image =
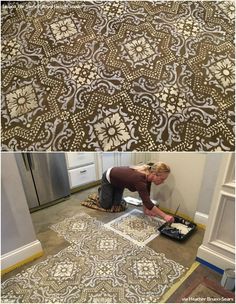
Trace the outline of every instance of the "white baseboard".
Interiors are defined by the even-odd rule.
[[[208,219],[208,215],[203,213],[197,212],[196,211],[194,218],[194,222],[198,224],[207,225]]]
[[[42,253],[42,248],[41,244],[39,240],[37,240],[35,241],[30,243],[17,249],[5,254],[1,256],[1,270],[4,270],[9,268],[13,266],[21,263],[24,261],[29,259],[37,254]]]
[[[203,245],[202,245],[198,248],[197,257],[223,270],[224,270],[227,268],[233,268],[233,270],[235,266],[235,262],[234,259],[232,259],[213,250]]]

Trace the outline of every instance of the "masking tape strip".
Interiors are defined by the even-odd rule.
[[[193,272],[200,264],[199,262],[194,262],[190,268],[184,276],[176,283],[165,293],[161,299],[160,303],[165,303],[173,294],[183,283]]]
[[[1,276],[17,268],[34,260],[42,256],[45,253],[42,251],[40,252],[39,252],[26,259],[23,260],[5,269],[1,270]]]

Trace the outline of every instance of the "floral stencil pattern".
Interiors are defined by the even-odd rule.
[[[5,61],[11,60],[12,58],[13,57],[21,54],[20,50],[21,46],[18,43],[16,38],[13,38],[13,39],[9,41],[5,40],[2,41],[1,52],[1,59]]]
[[[33,266],[2,282],[1,295],[2,302],[7,303],[105,303],[158,303],[165,292],[170,288],[172,284],[182,276],[186,270],[183,266],[173,260],[167,259],[163,253],[157,253],[148,247],[142,248],[125,239],[114,232],[105,228],[103,224],[90,217],[87,214],[81,213],[71,218],[68,218],[52,227],[60,236],[65,236],[72,244],[58,253],[52,256],[48,256],[45,260]],[[73,226],[78,222],[82,223],[80,232],[71,232],[68,228]],[[102,246],[97,247],[98,243]]]
[[[218,81],[224,88],[226,88],[233,85],[235,77],[234,68],[233,62],[226,58],[227,59],[222,59],[210,66],[209,69],[211,73]]]
[[[170,87],[164,87],[163,90],[158,93],[156,93],[156,95],[159,99],[160,100],[160,104],[162,107],[167,109],[168,116],[170,116],[174,113],[181,113],[186,106],[190,106],[190,103],[187,103],[184,95],[177,86],[176,84]]]
[[[57,40],[60,40],[71,36],[77,34],[77,30],[75,25],[71,19],[69,18],[67,18],[60,21],[50,24],[50,27],[54,36]]]
[[[124,9],[124,5],[123,2],[118,2],[115,1],[111,2],[107,2],[105,6],[103,11],[107,16],[110,19],[115,18],[113,17],[118,17],[122,15]]]
[[[120,115],[117,113],[107,117],[101,122],[94,125],[95,133],[97,134],[99,142],[101,142],[103,150],[111,150],[118,147],[122,142],[127,142],[130,138],[130,134],[129,136],[128,130]]]
[[[235,18],[235,7],[233,2],[229,1],[219,2],[219,7],[223,12],[226,16],[232,20]]]
[[[187,19],[180,18],[179,22],[177,23],[177,27],[176,27],[178,32],[183,35],[184,38],[186,39],[197,36],[197,35],[201,33],[201,29],[198,24],[199,23],[192,18],[192,17],[185,18]]]
[[[37,107],[38,105],[37,99],[33,88],[31,84],[22,88],[16,90],[6,95],[7,104],[8,108],[11,118],[16,117],[17,117],[24,114]]]
[[[144,60],[149,57],[155,54],[154,50],[149,43],[144,37],[141,37],[141,38],[134,40],[130,41],[132,42],[127,42],[124,46],[132,61],[137,62]]]
[[[66,278],[71,276],[73,273],[73,272],[77,271],[75,263],[67,262],[63,261],[65,262],[55,264],[52,268],[51,271],[51,275],[54,277],[59,279],[60,280],[66,280]]]
[[[71,68],[70,67],[71,74],[71,78],[75,80],[77,84],[78,87],[83,85],[85,84],[90,85],[92,81],[93,81],[100,78],[99,77],[96,66],[94,66],[93,62],[90,60],[84,63],[79,62],[78,65]]]
[[[2,135],[1,150],[28,151],[62,150],[67,151],[135,151],[235,151],[234,123],[235,119],[235,48],[234,43],[235,21],[235,6],[233,0],[221,1],[84,1],[50,2],[44,1],[4,2],[2,6],[2,51],[1,58],[2,84],[1,109]]]
[[[160,234],[158,229],[164,222],[162,219],[158,218],[153,219],[149,217],[144,215],[143,212],[137,209],[134,209],[128,213],[127,213],[104,225],[107,228],[121,235],[131,241],[140,246],[144,246],[146,244],[151,240]]]

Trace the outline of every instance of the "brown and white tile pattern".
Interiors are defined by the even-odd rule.
[[[235,99],[235,66],[234,57],[235,8],[234,1],[80,1],[52,2],[42,1],[6,2],[1,6],[2,12],[2,58],[1,63],[2,81],[1,94],[2,150],[10,150],[115,151],[235,151],[234,133]]]
[[[95,220],[83,213],[67,219],[53,226],[53,229],[63,236],[73,244],[60,252],[33,266],[11,278],[3,281],[1,290],[2,298],[2,302],[7,303],[23,302],[24,303],[142,303],[146,302],[153,303],[158,303],[161,297],[170,287],[186,270],[183,266],[173,261],[166,258],[164,254],[155,252],[151,249],[147,247],[140,247],[104,227],[102,223]]]
[[[141,211],[137,209],[133,209],[133,210],[119,217],[104,225],[106,228],[110,229],[115,232],[129,240],[140,246],[144,246],[145,245],[160,234],[158,229],[164,222],[164,220],[157,218],[152,218],[146,215]]]

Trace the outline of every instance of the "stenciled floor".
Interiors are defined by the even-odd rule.
[[[89,209],[80,205],[79,202],[86,198],[88,194],[97,189],[94,188],[72,195],[70,199],[48,208],[32,213],[32,217],[38,239],[41,241],[44,251],[44,256],[3,276],[2,280],[3,282],[10,278],[11,278],[32,266],[37,267],[38,263],[46,260],[50,256],[55,255],[62,250],[66,250],[63,254],[69,254],[71,243],[67,242],[64,237],[59,235],[48,227],[57,224],[67,218],[71,218],[77,214],[84,212],[92,217],[97,219],[104,223],[107,223],[121,215],[121,213],[107,213]],[[199,229],[187,242],[183,243],[175,242],[164,237],[159,236],[151,241],[147,246],[154,250],[152,252],[164,253],[166,258],[167,258],[181,264],[185,267],[190,267],[195,259],[197,248],[201,244],[204,232],[203,230]],[[210,273],[211,277],[216,278],[219,282],[219,276],[206,269],[204,273]],[[132,206],[127,211],[134,209]]]
[[[97,150],[156,151],[212,151],[217,150],[234,151],[234,27],[235,8],[233,1],[114,1],[74,2],[70,1],[54,2],[9,2],[2,3],[2,55],[2,115],[2,150],[74,150],[93,151]]]

